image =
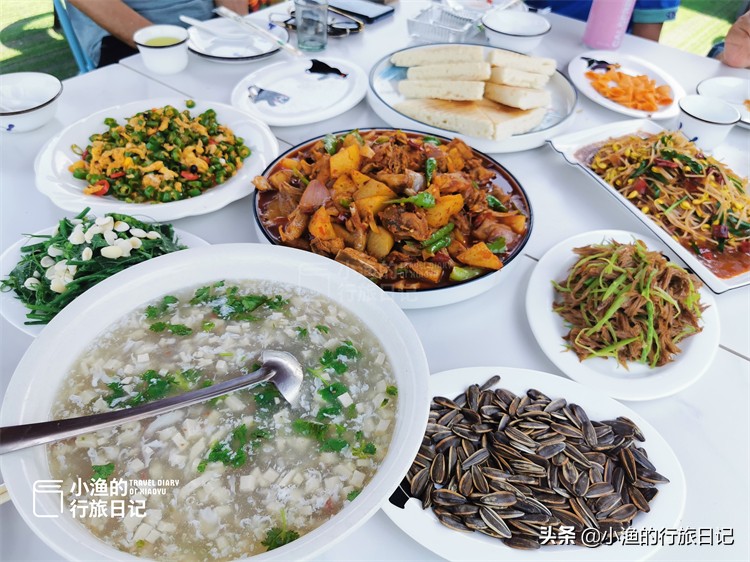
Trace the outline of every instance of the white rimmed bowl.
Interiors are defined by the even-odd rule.
[[[502,9],[494,9],[484,14],[481,19],[483,25],[490,44],[495,47],[526,53],[533,51],[542,41],[546,34],[550,32],[551,26],[549,21],[536,13]]]
[[[721,99],[696,94],[686,96],[678,101],[680,111],[679,126],[685,136],[701,148],[710,151],[722,143],[734,125],[740,121],[741,115],[738,109],[734,106]]]
[[[62,82],[57,78],[49,74],[36,72],[19,72],[0,76],[0,130],[7,132],[18,133],[38,129],[53,119],[56,112],[59,97],[63,90]]]
[[[258,561],[307,559],[329,547],[364,523],[392,493],[408,470],[420,446],[429,411],[429,367],[420,341],[412,325],[396,304],[371,282],[343,265],[310,253],[293,249],[255,244],[226,244],[191,249],[160,257],[128,269],[92,288],[62,311],[30,346],[17,368],[7,390],[0,415],[2,426],[47,420],[59,386],[66,376],[71,365],[91,342],[114,321],[138,307],[166,293],[222,279],[250,279],[267,280],[302,286],[319,293],[356,315],[377,337],[389,358],[398,387],[397,416],[389,451],[374,477],[357,498],[324,524],[288,545],[253,558]],[[4,455],[0,460],[0,469],[13,502],[30,528],[55,551],[69,560],[144,560],[122,552],[99,540],[66,512],[62,516],[54,494],[38,494],[34,505],[34,482],[51,478],[45,447],[37,447]]]

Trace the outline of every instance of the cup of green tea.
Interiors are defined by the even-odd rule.
[[[152,25],[139,30],[134,34],[133,38],[143,59],[144,64],[150,71],[160,74],[175,74],[185,69],[188,63],[188,53],[187,44],[188,34],[186,29],[173,25]]]

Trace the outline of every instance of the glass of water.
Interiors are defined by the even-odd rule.
[[[296,20],[297,45],[300,50],[315,52],[325,49],[327,42],[328,14],[328,0],[294,0]]]

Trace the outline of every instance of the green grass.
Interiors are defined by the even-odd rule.
[[[51,0],[0,0],[0,73],[6,73],[22,71],[42,71],[55,75],[62,80],[78,74],[78,69],[71,52],[62,33],[53,29],[53,8]]]
[[[738,11],[743,4],[743,0],[682,0],[675,21],[666,22],[663,28],[660,42],[695,54],[705,56],[713,45],[723,39],[734,21]]]

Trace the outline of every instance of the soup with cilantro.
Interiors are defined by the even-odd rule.
[[[254,555],[283,545],[318,527],[353,500],[372,477],[386,454],[395,420],[397,390],[389,361],[376,337],[354,316],[325,297],[305,289],[271,282],[220,282],[167,295],[119,320],[94,342],[79,359],[60,390],[52,414],[59,419],[130,407],[234,377],[239,373],[254,370],[262,349],[286,350],[297,357],[305,372],[299,404],[291,407],[269,383],[155,417],[63,441],[47,447],[52,476],[63,481],[66,509],[98,538],[125,552],[159,560],[227,560]]]

